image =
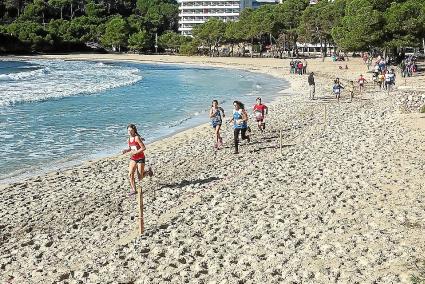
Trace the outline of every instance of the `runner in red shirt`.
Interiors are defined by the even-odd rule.
[[[362,73],[357,81],[359,85],[359,90],[361,94],[364,88],[364,86],[367,81],[363,76]]]
[[[259,96],[256,100],[256,104],[253,107],[254,115],[258,125],[259,130],[262,132],[265,130],[265,115],[268,114],[268,107],[265,105],[261,103],[261,99]]]
[[[128,143],[128,147],[122,151],[123,154],[128,153],[130,154],[129,170],[128,174],[130,183],[130,196],[136,194],[135,175],[137,169],[137,173],[139,182],[141,181],[143,177],[147,175],[151,176],[154,175],[150,166],[147,171],[144,170],[145,166],[145,156],[144,152],[146,148],[143,142],[144,139],[138,134],[136,126],[133,124],[129,124],[127,128],[128,133],[129,137],[127,141]]]

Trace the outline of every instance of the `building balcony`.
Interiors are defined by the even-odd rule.
[[[224,6],[181,6],[177,8],[181,11],[184,10],[192,10],[209,9],[224,9],[222,8],[231,9],[238,9],[241,7],[238,5],[231,5],[233,6],[227,5],[226,6],[222,5]]]
[[[197,14],[179,14],[179,21],[182,21],[182,18],[185,17],[195,16],[198,17],[209,17],[207,18],[216,17],[238,17],[239,15],[239,13],[201,13]]]
[[[180,3],[179,7],[183,7],[194,6],[196,7],[201,6],[238,6],[241,4],[238,2],[187,2],[183,3]]]
[[[179,6],[186,6],[191,5],[195,6],[204,5],[240,5],[240,2],[238,1],[217,1],[213,2],[207,1],[203,0],[205,1],[198,2],[194,2],[190,1],[184,2],[179,3]]]
[[[201,24],[207,21],[207,19],[203,20],[179,20],[179,24]]]
[[[213,17],[209,17],[207,18],[202,20],[196,19],[179,20],[179,24],[201,24],[205,22],[210,18],[215,18]],[[237,19],[237,17],[233,17],[231,18],[225,17],[224,21],[233,21]]]
[[[204,0],[177,0],[177,3],[181,4],[184,3],[184,4],[189,3],[195,3],[195,2],[197,3],[202,2],[200,3],[204,2],[208,3],[209,2],[215,2],[230,3],[228,2],[235,3],[240,3],[240,1],[231,1],[215,0],[206,0],[208,1]]]

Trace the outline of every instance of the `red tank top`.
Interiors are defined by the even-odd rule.
[[[129,138],[128,143],[128,145],[131,149],[133,151],[139,150],[141,147],[137,141],[133,137],[133,141],[130,141],[131,138]],[[141,153],[134,155],[131,156],[132,161],[133,160],[137,160],[145,158],[144,152],[141,152]]]

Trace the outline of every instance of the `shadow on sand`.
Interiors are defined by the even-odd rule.
[[[160,190],[164,188],[181,188],[188,185],[192,185],[196,184],[200,185],[212,182],[220,179],[219,177],[210,177],[205,179],[187,180],[183,180],[177,183],[165,184],[167,183],[161,183],[159,188],[156,190]]]

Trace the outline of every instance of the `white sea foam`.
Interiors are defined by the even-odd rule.
[[[142,77],[137,68],[90,62],[72,61],[65,62],[61,61],[38,60],[31,62],[38,65],[38,69],[16,73],[4,74],[0,75],[0,78],[2,87],[0,99],[0,107],[8,106],[19,103],[48,100],[72,96],[82,94],[91,94],[114,88],[132,84],[142,79]]]
[[[42,68],[35,70],[27,71],[16,73],[4,74],[0,75],[0,80],[6,80],[15,81],[27,79],[31,79],[33,80],[43,76],[49,73],[51,71],[50,70],[47,66],[46,68]]]

